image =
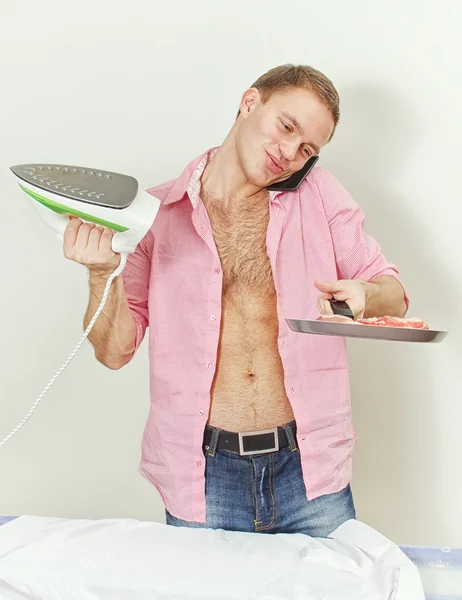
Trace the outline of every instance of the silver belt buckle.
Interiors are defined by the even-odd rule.
[[[238,433],[239,441],[239,445],[240,455],[242,456],[258,454],[262,454],[272,452],[277,452],[279,449],[278,428],[276,428],[265,430],[256,431],[252,432]],[[273,432],[274,438],[274,447],[268,449],[251,451],[245,451],[243,441],[245,437],[256,435],[261,435],[268,434]]]

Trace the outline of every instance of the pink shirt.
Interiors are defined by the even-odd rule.
[[[211,386],[216,365],[221,315],[222,271],[207,212],[199,196],[201,175],[215,148],[192,161],[177,179],[147,190],[161,201],[161,206],[151,229],[128,260],[123,276],[130,308],[137,324],[136,348],[140,345],[149,324],[149,345],[151,406],[143,437],[140,471],[158,490],[168,511],[180,519],[206,522],[204,458],[202,451],[203,434],[209,414]],[[285,388],[294,412],[303,473],[308,499],[339,491],[350,482],[353,450],[357,436],[352,425],[347,356],[345,339],[296,333],[290,330],[285,318],[314,319],[319,315],[316,302],[318,293],[313,280],[362,279],[369,280],[380,275],[399,277],[396,267],[385,259],[377,242],[363,231],[364,213],[337,180],[324,168],[315,168],[295,192],[270,192],[270,217],[267,234],[267,250],[273,272],[278,301],[279,329],[278,345],[285,375]]]

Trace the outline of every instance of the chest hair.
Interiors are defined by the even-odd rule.
[[[206,195],[203,200],[210,219],[215,242],[223,270],[223,295],[225,299],[234,294],[273,296],[275,292],[272,271],[266,248],[266,238],[269,219],[269,206],[267,193],[254,198],[237,202],[233,198],[217,199]]]

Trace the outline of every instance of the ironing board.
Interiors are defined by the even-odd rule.
[[[401,549],[411,561],[415,564],[419,571],[425,592],[425,596],[426,600],[462,600],[462,548],[444,548],[408,545],[400,545]],[[14,516],[0,516],[0,527],[18,518]]]

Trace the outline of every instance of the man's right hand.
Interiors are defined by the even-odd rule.
[[[65,257],[87,267],[93,274],[107,277],[116,269],[120,261],[120,254],[114,252],[111,247],[113,234],[112,230],[84,222],[80,219],[71,217],[65,230],[63,247]]]

